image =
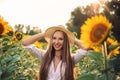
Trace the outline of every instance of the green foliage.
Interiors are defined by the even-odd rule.
[[[107,68],[105,68],[105,64],[104,60],[105,62],[104,58],[101,53],[96,52],[92,51],[91,53],[91,50],[88,54],[88,56],[87,56],[80,61],[79,64],[80,72],[79,70],[80,74],[78,76],[77,80],[116,80],[117,76],[119,76],[120,70],[120,66],[119,68],[120,64],[119,62],[120,60],[120,55],[112,57],[111,59],[107,59]]]
[[[76,80],[96,80],[96,75],[92,74],[85,74],[83,75],[79,78]]]
[[[68,27],[67,26],[68,30],[69,30],[73,32],[76,32],[78,34],[77,37],[78,38],[80,38],[80,27],[88,17],[85,13],[84,15],[82,11],[83,11],[83,8],[82,7],[78,7],[74,9],[75,10],[71,12],[71,18],[70,19],[66,24]]]
[[[21,41],[19,41],[13,42],[12,40],[12,36],[3,36],[5,37],[1,37],[0,40],[0,80],[36,80],[37,76],[36,78],[36,72],[38,68],[39,61],[36,59],[27,55],[28,52],[23,49],[21,43]]]
[[[103,58],[101,53],[100,52],[96,52],[92,51],[93,52],[89,52],[88,56],[92,59],[93,59],[96,65],[96,66],[100,66],[103,65],[103,61],[102,58]]]

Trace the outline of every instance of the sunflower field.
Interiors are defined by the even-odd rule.
[[[24,33],[17,31],[16,32],[12,29],[13,28],[9,26],[8,22],[7,22],[2,18],[4,17],[0,17],[0,80],[36,80],[37,78],[37,74],[39,70],[39,65],[40,61],[32,56],[31,53],[27,52],[23,47],[21,43],[22,39],[28,38],[31,35],[25,35]],[[35,42],[35,45],[39,48],[43,49],[42,46],[43,44],[45,47],[46,43],[43,43]]]
[[[80,40],[82,40],[84,44],[85,47],[89,49],[89,51],[88,56],[84,57],[76,66],[74,69],[74,75],[76,80],[120,80],[120,44],[115,38],[112,34],[112,33],[111,29],[113,28],[112,25],[107,18],[103,15],[97,15],[87,19],[80,29],[81,29]],[[27,35],[20,31],[14,31],[14,29],[2,18],[4,17],[0,17],[0,80],[35,80],[39,77],[37,77],[39,70],[40,61],[24,49],[21,43],[22,40],[27,38],[31,36],[29,35]],[[39,42],[39,41],[34,43],[37,47],[41,49],[45,49],[47,43]],[[72,47],[72,52],[75,52],[78,48],[75,46]],[[76,32],[75,35],[77,35]]]
[[[97,15],[87,19],[83,25],[81,27],[81,31],[80,40],[84,41],[83,42],[85,47],[89,49],[89,51],[88,56],[81,60],[79,64],[78,63],[79,71],[79,78],[78,76],[77,80],[120,80],[120,48],[120,44],[115,38],[112,34],[112,33],[111,29],[113,28],[112,25],[107,18],[103,15]]]

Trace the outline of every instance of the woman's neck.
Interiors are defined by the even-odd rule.
[[[55,57],[61,57],[61,51],[56,51],[55,53]]]

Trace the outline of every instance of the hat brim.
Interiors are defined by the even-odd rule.
[[[63,27],[59,26],[61,27],[55,26],[53,27],[48,28],[45,32],[45,36],[44,36],[46,41],[49,42],[50,40],[50,39],[55,31],[58,30],[65,32],[67,34],[69,42],[70,42],[70,46],[73,46],[74,44],[75,37],[73,33]]]

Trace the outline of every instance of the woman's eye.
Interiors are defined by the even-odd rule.
[[[51,38],[54,39],[56,39],[56,37]]]
[[[61,40],[63,40],[63,38],[58,38]]]
[[[51,38],[55,40],[56,39],[58,39],[56,37]],[[58,38],[60,40],[63,40],[63,38]]]

